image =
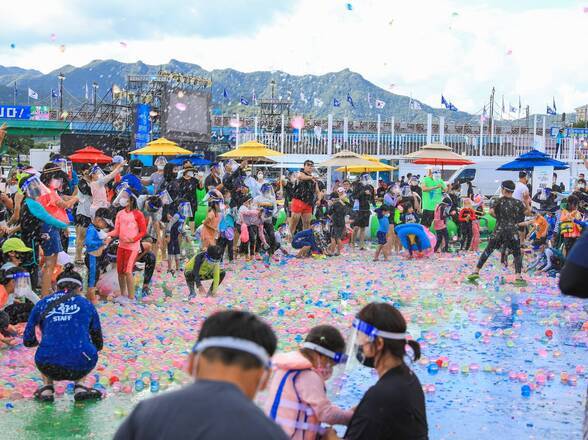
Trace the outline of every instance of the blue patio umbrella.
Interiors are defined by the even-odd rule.
[[[533,148],[532,150],[519,156],[513,161],[502,165],[496,170],[503,171],[524,171],[531,170],[536,167],[551,166],[556,170],[564,170],[570,168],[566,163],[553,159],[548,155]]]
[[[186,160],[190,161],[193,166],[204,166],[208,165],[212,162],[206,159],[205,159],[200,155],[193,154],[195,155],[181,155],[176,157],[169,162],[176,165],[182,165]]]

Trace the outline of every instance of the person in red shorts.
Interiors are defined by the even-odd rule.
[[[312,171],[314,166],[314,162],[307,159],[304,163],[303,169],[299,172],[293,193],[293,197],[290,205],[292,214],[290,224],[291,235],[294,236],[300,219],[302,219],[303,226],[303,230],[309,229],[314,203],[318,189],[316,178],[312,176]]]
[[[121,294],[118,301],[122,303],[126,303],[130,300],[134,300],[135,294],[133,271],[134,264],[140,250],[140,242],[146,233],[146,221],[141,211],[137,209],[137,198],[130,188],[126,187],[119,192],[113,205],[123,207],[116,216],[114,230],[109,233],[109,237],[119,237],[119,243],[117,253],[117,270]]]

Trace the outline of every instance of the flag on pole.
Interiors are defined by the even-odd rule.
[[[367,95],[367,100],[369,108],[372,109],[371,96],[371,95],[369,92]]]
[[[510,112],[511,113],[516,113],[517,111],[516,107],[512,106],[509,102]]]
[[[16,97],[18,94],[17,86],[17,82],[15,80],[14,85],[14,96]]]
[[[33,90],[29,87],[28,90],[28,97],[34,99],[38,99],[38,93]]]
[[[88,85],[86,81],[85,88],[85,99],[87,102],[88,98]]]
[[[418,110],[416,111],[422,110],[420,103],[414,100],[410,99],[409,104],[409,109],[414,110]]]
[[[322,107],[324,103],[323,102],[320,98],[314,98],[313,106],[314,105],[316,107]]]
[[[349,93],[347,96],[347,101],[353,108],[355,107],[354,104],[352,97],[351,97]]]
[[[553,98],[553,109],[555,113],[557,113],[557,109],[556,104],[554,97]]]
[[[333,101],[333,107],[340,107],[340,101],[336,98],[334,98]]]
[[[486,121],[487,117],[486,106],[484,106],[483,111],[480,118],[481,123],[484,123]]]
[[[254,105],[257,105],[257,100],[255,91],[253,88],[252,93],[252,101]]]
[[[442,96],[441,104],[445,106],[445,108],[451,111],[458,111],[458,109],[449,101],[445,99],[443,95]]]
[[[518,110],[520,114],[522,108],[521,103],[521,99],[519,95],[519,99]]]
[[[223,97],[224,99],[228,99],[228,94],[226,88],[224,88],[223,91]]]
[[[502,103],[501,110],[501,114],[504,114],[506,111],[505,112],[504,96],[502,96]]]
[[[384,101],[377,99],[375,101],[375,107],[378,109],[383,109],[385,107],[386,103]]]
[[[247,106],[249,105],[249,101],[243,97],[241,95],[240,100],[240,104]]]
[[[547,115],[557,115],[556,111],[553,109],[548,105],[546,111]]]
[[[54,98],[58,98],[58,91],[54,89],[51,89],[51,97]]]

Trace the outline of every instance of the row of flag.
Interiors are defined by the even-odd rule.
[[[368,104],[370,108],[383,109],[387,105],[385,101],[378,99],[374,99],[372,105],[372,99],[370,94],[368,92]],[[250,103],[257,104],[257,100],[255,90],[253,90],[251,100],[247,99],[246,97],[241,95],[239,99],[239,104],[246,106],[250,105]],[[314,97],[313,100],[313,106],[318,107],[324,107],[324,102],[322,99]],[[355,103],[350,94],[347,94],[346,101],[352,108],[355,108]],[[332,105],[334,108],[341,107],[341,101],[337,98],[333,98]],[[303,92],[300,92],[300,100],[307,105],[309,101]],[[223,90],[223,99],[227,100],[229,99],[229,95],[225,87]],[[292,94],[289,91],[289,96]]]

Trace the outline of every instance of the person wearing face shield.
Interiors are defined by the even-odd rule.
[[[141,239],[146,235],[146,223],[144,215],[137,208],[137,195],[132,189],[123,184],[113,204],[123,207],[116,216],[113,230],[108,233],[108,237],[119,238],[119,242],[116,261],[120,292],[119,302],[126,303],[135,298],[135,290],[133,272],[134,265],[139,254],[141,243]]]
[[[389,303],[370,303],[359,312],[353,324],[353,329],[348,346],[348,358],[347,371],[358,365],[375,369],[379,378],[378,382],[366,392],[356,408],[350,421],[344,439],[352,440],[428,440],[428,429],[424,395],[421,384],[417,376],[405,362],[408,355],[406,347],[410,347],[413,361],[419,360],[421,352],[419,343],[408,338],[406,321],[400,312]],[[338,438],[332,430],[323,439],[333,440]]]
[[[273,222],[274,217],[277,215],[277,201],[272,184],[266,183],[261,186],[259,195],[253,199],[253,203],[261,212],[261,223],[259,227],[259,235],[263,245],[267,248],[270,253],[275,252],[275,240]]]
[[[0,334],[10,338],[15,335],[11,326],[28,321],[31,312],[35,304],[41,299],[32,291],[29,272],[23,267],[13,266],[9,268],[0,270]]]
[[[140,402],[122,424],[115,435],[113,440],[161,440],[194,439],[203,440],[236,439],[288,440],[287,436],[278,425],[265,416],[253,401],[257,393],[266,387],[269,377],[271,365],[270,359],[276,350],[277,339],[270,326],[248,311],[219,311],[206,319],[192,351],[188,357],[188,370],[194,382],[179,389]]]
[[[158,156],[154,162],[154,166],[156,167],[156,171],[149,176],[140,180],[145,185],[153,185],[153,189],[154,193],[158,193],[163,182],[164,178],[164,173],[165,165],[168,163],[166,158],[163,156]]]
[[[51,194],[49,190],[40,180],[38,176],[34,175],[24,175],[20,181],[19,186],[24,198],[21,204],[21,212],[19,218],[19,224],[11,231],[16,232],[20,231],[21,237],[26,246],[32,249],[27,259],[23,262],[23,266],[30,270],[31,276],[31,282],[34,288],[38,288],[38,276],[40,248],[41,244],[49,239],[48,235],[43,232],[43,228],[50,226],[60,229],[67,229],[67,224],[51,215],[40,202],[42,196]],[[53,242],[57,247],[61,242],[58,235]]]
[[[422,216],[421,223],[429,229],[434,219],[434,213],[436,206],[443,200],[443,193],[448,187],[442,179],[440,170],[429,168],[421,186],[422,192]]]
[[[222,164],[218,163],[213,163],[210,168],[210,174],[205,178],[204,183],[204,187],[209,191],[212,189],[219,190],[219,192],[222,188],[222,177],[221,179]]]
[[[144,166],[142,162],[138,159],[134,159],[129,161],[128,166],[130,171],[121,178],[121,184],[125,183],[129,187],[138,195],[146,194],[147,192],[141,180],[141,176]]]
[[[336,366],[346,364],[345,342],[339,330],[329,325],[319,325],[310,330],[299,351],[276,354],[271,361],[274,369],[264,409],[271,419],[278,423],[290,438],[296,440],[316,440],[326,431],[320,424],[335,425],[347,425],[353,413],[351,410],[345,410],[333,404],[328,398],[326,392],[326,383],[331,377]]]
[[[187,240],[188,238],[185,230],[185,226],[193,215],[190,203],[186,200],[178,200],[174,205],[174,214],[168,213],[168,222],[166,226],[167,255],[168,257],[168,270],[175,275],[175,271],[180,269],[180,261],[181,253],[180,238],[183,237]]]
[[[219,233],[219,226],[222,216],[221,202],[223,204],[223,198],[218,196],[216,191],[213,196],[208,199],[208,212],[202,224],[201,239],[201,246],[203,250],[209,247],[207,246],[215,245],[217,241]]]
[[[179,181],[179,192],[178,197],[189,202],[193,214],[196,213],[198,206],[197,207],[196,190],[204,188],[204,180],[196,177],[196,170],[190,162],[186,162],[183,167],[183,174]],[[186,220],[190,225],[193,232],[194,230],[194,219],[191,218]]]
[[[239,208],[238,199],[239,201],[239,188],[246,176],[244,170],[248,165],[248,160],[243,160],[240,166],[236,161],[231,159],[225,163],[225,173],[222,180],[223,189],[231,192],[231,201],[229,205],[232,208]]]
[[[356,239],[359,239],[359,250],[365,250],[365,239],[366,229],[369,225],[371,213],[371,205],[375,204],[375,190],[371,183],[371,178],[369,174],[365,174],[361,176],[359,183],[356,186],[353,194],[354,204],[354,211],[353,228],[352,247],[355,248],[356,244]]]

